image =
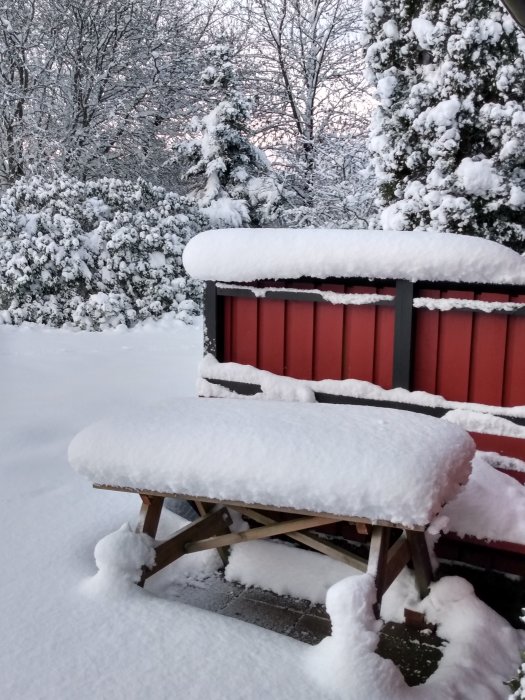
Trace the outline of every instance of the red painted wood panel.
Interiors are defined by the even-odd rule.
[[[472,334],[472,312],[464,311],[441,312],[439,339],[436,393],[441,395],[450,400],[463,401],[468,401],[470,358]],[[474,292],[443,292],[442,298],[455,298],[474,299]]]
[[[223,303],[223,345],[222,358],[219,351],[219,359],[225,362],[232,361],[232,348],[231,344],[232,324],[232,297],[220,297],[217,303]]]
[[[507,326],[507,315],[479,312],[473,316],[472,343],[470,368],[469,401],[479,403],[498,406],[502,406],[505,365]],[[504,294],[482,293],[477,296],[478,300],[495,302],[509,300],[509,296]]]
[[[437,367],[438,357],[440,312],[422,308],[414,310],[413,327],[413,351],[412,390],[418,390],[436,394]],[[440,290],[424,289],[417,296],[433,298],[441,298]]]
[[[376,309],[375,305],[349,306],[344,309],[343,352],[343,378],[351,378],[365,381],[374,382],[374,355],[375,341]],[[346,287],[346,293],[358,293],[375,294],[378,290],[374,287],[362,286]]]
[[[467,536],[461,539],[453,533],[449,533],[438,540],[435,550],[439,558],[461,561],[480,567],[502,571],[513,574],[523,575],[525,546],[513,543],[503,542],[488,542]]]
[[[331,379],[342,379],[344,306],[332,304],[328,302],[320,302],[315,304],[314,340],[313,361],[313,376],[314,380]],[[345,287],[341,284],[321,284],[318,288],[322,291],[329,291],[344,293]]]
[[[503,395],[503,406],[525,405],[525,316],[508,317],[507,338],[506,361]],[[510,300],[516,302],[525,303],[525,295],[512,296]]]
[[[257,366],[257,339],[258,317],[258,300],[250,298],[232,297],[231,304],[231,324],[232,328],[231,333],[231,360],[237,363]]]
[[[476,433],[472,432],[471,434],[479,450],[490,452],[495,452],[505,456],[514,457],[525,461],[525,439],[497,435]]]
[[[285,343],[285,364],[284,371],[285,375],[301,379],[312,379],[313,365],[314,310],[314,304],[310,302],[286,301]],[[315,285],[308,283],[301,283],[295,282],[289,286],[298,289],[312,289]]]
[[[374,353],[374,383],[386,389],[392,388],[393,361],[394,334],[395,312],[394,307],[382,306],[378,306],[376,312],[375,344]],[[378,293],[391,295],[395,293],[395,288],[384,287],[378,289]]]
[[[281,300],[264,299],[260,299],[258,311],[258,368],[269,371],[282,376],[284,372],[285,332],[285,301]]]

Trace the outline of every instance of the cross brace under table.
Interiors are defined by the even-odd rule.
[[[238,543],[280,535],[284,535],[309,548],[334,558],[374,577],[377,591],[375,614],[379,616],[382,596],[406,565],[412,561],[419,594],[423,597],[427,594],[433,574],[423,527],[406,528],[402,525],[385,521],[372,521],[366,518],[313,512],[288,508],[196,497],[185,494],[163,493],[134,488],[94,484],[95,488],[138,493],[143,501],[136,530],[155,538],[165,498],[181,498],[192,502],[201,516],[175,533],[172,537],[155,545],[156,556],[153,568],[144,568],[139,585],[143,586],[145,580],[185,554],[215,548],[226,562],[226,547]],[[367,532],[371,529],[370,547],[368,560],[358,556],[310,531],[315,528],[339,522],[349,522],[355,524],[359,532]],[[228,509],[233,510],[259,525],[242,532],[230,532],[232,521]],[[391,544],[393,530],[401,530],[400,536]]]

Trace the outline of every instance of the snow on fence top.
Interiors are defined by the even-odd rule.
[[[458,426],[425,415],[375,407],[222,399],[179,399],[158,408],[100,422],[86,428],[74,438],[69,448],[69,460],[74,469],[100,484],[283,507],[390,521],[410,527],[427,525],[467,479],[475,447],[471,438]]]
[[[498,243],[477,237],[450,233],[316,229],[225,229],[202,232],[189,242],[183,254],[183,263],[189,275],[202,280],[230,282],[248,282],[263,279],[296,279],[304,276],[318,278],[337,277],[341,278],[358,277],[381,279],[395,279],[504,284],[525,284],[525,258],[514,251]]]

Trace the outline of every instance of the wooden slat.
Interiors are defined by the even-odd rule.
[[[293,520],[289,520],[277,523],[273,525],[264,526],[237,533],[232,533],[195,541],[186,545],[186,552],[190,553],[223,546],[227,546],[238,543],[256,540],[260,539],[289,533],[330,524],[338,521],[338,518],[308,517]]]
[[[365,572],[367,568],[367,563],[364,559],[353,554],[329,541],[320,538],[310,533],[308,534],[299,532],[297,533],[286,533],[288,537],[312,549],[348,565],[360,571]],[[277,521],[259,512],[249,508],[236,508],[235,510],[241,514],[263,525],[270,525],[276,523]]]
[[[345,308],[340,305],[336,305],[326,302],[316,303],[315,310],[314,343],[313,362],[313,380],[334,379],[338,380],[342,378],[343,326]],[[331,284],[323,284],[318,286],[323,291],[331,291],[341,293],[345,292],[345,285]]]
[[[506,355],[506,368],[504,381],[503,404],[505,406],[525,405],[525,318],[521,317],[513,317],[508,319]],[[525,295],[511,297],[511,301],[522,303],[525,302]]]
[[[525,461],[525,439],[519,438],[470,432],[479,450],[490,452],[495,452],[509,457],[513,457]]]
[[[257,340],[258,318],[258,300],[245,298],[231,298],[232,310],[231,358],[233,362],[257,366]]]
[[[438,353],[440,312],[423,309],[414,309],[414,341],[412,387],[414,391],[418,390],[436,394],[436,384]],[[440,290],[422,289],[417,291],[420,297],[440,298]]]
[[[285,375],[300,379],[312,379],[313,365],[314,304],[313,302],[287,301],[286,306],[285,351],[285,364],[284,371]],[[297,288],[312,289],[314,285],[309,283],[294,283],[293,286]]]
[[[215,503],[233,508],[244,507],[265,511],[285,513],[295,515],[303,515],[316,517],[320,517],[326,519],[356,523],[366,523],[374,525],[404,529],[404,525],[400,523],[395,523],[384,520],[373,520],[359,516],[337,514],[325,512],[315,512],[304,509],[300,509],[262,504],[220,499],[214,499],[209,497],[169,492],[159,492],[142,488],[125,487],[105,484],[93,484],[93,488],[104,490],[160,496],[172,498],[178,498],[186,500],[197,500],[207,503]],[[427,525],[415,525],[411,528],[416,531],[424,531]]]
[[[226,508],[221,508],[190,523],[185,527],[175,533],[173,537],[159,544],[155,548],[155,565],[150,569],[144,568],[141,583],[182,556],[187,553],[186,544],[196,538],[208,537],[214,534],[226,532],[231,524],[231,519]]]
[[[222,297],[223,311],[223,322],[224,326],[223,331],[223,339],[222,358],[221,355],[220,349],[218,349],[219,359],[225,362],[229,362],[232,361],[232,345],[231,341],[232,333],[232,299],[228,297]]]
[[[285,301],[262,299],[259,301],[258,322],[258,367],[278,375],[284,375],[285,327]]]
[[[471,344],[472,334],[472,321],[473,313],[469,311],[458,311],[454,313],[442,312],[441,311],[436,392],[448,400],[463,401],[468,401]],[[474,292],[443,292],[442,298],[455,298],[474,299]]]
[[[156,534],[164,501],[164,497],[159,495],[141,493],[142,504],[136,529],[136,532],[144,533],[155,539]]]
[[[374,355],[374,383],[386,389],[392,388],[394,345],[395,312],[394,307],[378,306],[376,310],[376,321]],[[395,294],[395,288],[385,288],[378,289],[378,293],[391,294]]]
[[[469,401],[501,407],[503,398],[507,328],[508,317],[502,314],[475,313],[473,318],[472,342],[470,368]],[[509,301],[509,295],[482,293],[477,298],[482,301],[496,302]]]
[[[360,306],[345,306],[344,330],[343,341],[344,345],[343,362],[343,378],[350,378],[373,382],[374,376],[374,356],[376,307],[372,305],[364,305]],[[377,294],[377,288],[370,286],[353,286],[345,288],[347,293]]]

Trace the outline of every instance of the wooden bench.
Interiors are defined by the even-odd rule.
[[[260,504],[246,504],[235,501],[222,501],[185,494],[161,493],[127,487],[94,484],[95,488],[109,490],[138,493],[143,501],[136,530],[155,538],[163,505],[165,498],[180,498],[190,501],[200,513],[200,517],[173,535],[170,539],[157,543],[155,547],[156,554],[154,567],[150,569],[145,567],[139,585],[143,586],[146,580],[185,554],[216,548],[225,562],[226,558],[224,548],[234,544],[283,535],[302,545],[340,561],[360,571],[369,573],[374,577],[377,593],[376,614],[379,615],[382,596],[406,565],[412,562],[418,591],[422,598],[427,594],[432,577],[432,569],[423,527],[405,528],[398,524],[382,521],[373,523],[365,518],[279,508]],[[340,522],[355,523],[359,532],[371,535],[369,556],[367,560],[335,544],[313,532],[317,528]],[[229,532],[232,521],[229,510],[233,510],[245,518],[261,525],[241,532]],[[395,531],[401,534],[396,539]]]
[[[138,493],[143,503],[137,530],[155,538],[164,498],[181,498],[193,502],[201,517],[156,546],[155,567],[143,571],[141,583],[186,553],[218,548],[224,558],[226,546],[283,534],[302,545],[332,557],[374,577],[377,589],[376,615],[380,612],[381,597],[407,563],[412,562],[420,595],[425,595],[433,575],[424,532],[445,503],[468,477],[474,445],[463,429],[431,417],[378,408],[242,400],[182,399],[153,411],[145,411],[96,424],[83,430],[71,443],[69,455],[72,466],[89,477],[97,488]],[[314,533],[314,529],[340,522],[354,523],[359,531],[371,534],[368,561]],[[230,532],[232,510],[256,525],[245,531]]]

